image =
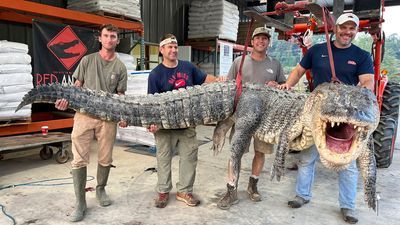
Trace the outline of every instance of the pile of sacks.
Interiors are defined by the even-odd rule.
[[[189,39],[198,38],[219,37],[217,38],[230,40],[235,42],[237,38],[239,19],[239,11],[236,5],[231,3],[224,0],[196,0],[191,3],[191,6],[189,12],[189,26],[188,37]]]
[[[4,40],[0,40],[0,121],[4,121],[29,119],[31,115],[31,105],[24,106],[20,111],[14,112],[17,107],[26,93],[33,88],[33,80],[31,62],[31,58],[28,54],[28,46],[25,44],[15,42],[11,42]]]
[[[123,53],[118,52],[117,55],[118,58],[123,62],[126,67],[128,71],[132,71],[136,70],[136,66],[137,66],[135,57],[129,54]]]
[[[80,0],[68,0],[68,4],[67,8],[73,10],[85,12],[96,12],[101,11],[110,13],[120,15],[138,20],[141,20],[140,5],[140,0],[88,0],[84,1]]]

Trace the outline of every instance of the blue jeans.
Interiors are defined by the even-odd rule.
[[[319,154],[314,144],[310,149],[302,151],[300,154],[300,161],[298,165],[298,174],[296,184],[296,195],[301,197],[307,200],[311,199],[312,195],[311,191],[314,180],[315,166],[317,160],[319,160]],[[338,172],[339,174],[339,203],[341,208],[355,209],[355,204],[357,188],[358,176],[358,171],[356,161],[353,161],[347,169]]]

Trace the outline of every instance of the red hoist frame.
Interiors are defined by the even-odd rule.
[[[374,69],[375,93],[380,109],[383,101],[383,94],[388,81],[386,74],[380,72],[380,67],[382,56],[382,47],[384,43],[382,36],[381,23],[384,22],[382,12],[379,21],[360,20],[359,26],[359,30],[363,30],[367,29],[373,38],[373,47],[372,51],[374,63]],[[318,25],[312,16],[306,24],[294,24],[293,29],[285,32],[285,35],[289,37],[297,33],[303,33],[310,29],[314,31],[318,30],[319,31],[323,30],[326,37],[332,75],[332,82],[340,82],[336,76],[330,43],[329,34],[328,32],[334,28],[334,21],[329,12],[329,10],[323,7],[322,10],[323,22],[323,26],[318,27]],[[288,4],[284,2],[278,2],[275,6],[275,11],[262,13],[259,15],[263,16],[278,15],[289,12],[296,12],[300,10],[307,10],[306,6],[310,3],[307,1],[299,1],[293,4]],[[242,90],[242,66],[247,53],[247,48],[250,38],[250,33],[254,19],[252,16],[247,33],[243,54],[236,80],[237,91],[235,99],[235,109]],[[308,81],[310,90],[313,90],[313,81],[309,69],[306,73],[306,77]],[[368,29],[373,22],[379,29],[372,31]],[[303,55],[307,52],[307,48],[301,45]],[[381,6],[383,12],[384,10],[384,0],[381,0]]]

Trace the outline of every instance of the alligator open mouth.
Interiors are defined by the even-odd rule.
[[[349,152],[354,139],[357,132],[357,126],[354,125],[349,123],[332,122],[328,123],[325,130],[326,144],[326,145],[329,150],[338,153],[345,153]]]

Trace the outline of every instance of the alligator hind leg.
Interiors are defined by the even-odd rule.
[[[227,185],[227,191],[222,198],[218,201],[217,206],[221,209],[225,210],[230,208],[234,204],[236,204],[239,200],[237,196],[237,189],[240,170],[241,164],[241,159],[244,153],[249,147],[251,139],[256,130],[259,123],[261,119],[262,113],[262,101],[255,95],[250,92],[245,92],[242,96],[237,107],[236,118],[235,131],[232,138],[231,153],[230,159],[228,163],[228,177],[229,181]]]
[[[236,116],[235,131],[232,138],[231,155],[228,167],[228,175],[229,183],[234,186],[237,187],[239,176],[240,171],[241,159],[244,153],[248,148],[250,144],[251,139],[260,123],[262,115],[262,101],[259,97],[254,94],[250,92],[247,92],[242,95],[237,108]]]

